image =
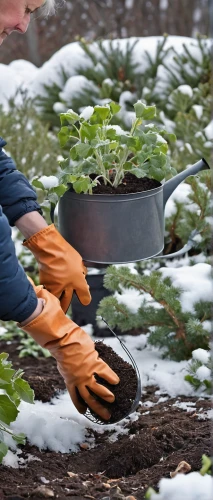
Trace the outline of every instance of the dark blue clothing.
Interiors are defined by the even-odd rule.
[[[0,319],[5,321],[12,320],[19,322],[23,321],[32,314],[36,307],[37,303],[37,298],[33,288],[29,281],[22,267],[18,262],[15,252],[15,247],[11,237],[11,230],[10,225],[13,226],[18,219],[27,213],[34,211],[42,212],[37,202],[37,197],[35,191],[22,173],[18,171],[12,159],[5,154],[2,149],[7,143],[0,137]]]

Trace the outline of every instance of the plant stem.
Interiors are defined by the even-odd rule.
[[[95,153],[96,159],[99,167],[102,173],[102,175],[106,180],[105,174],[106,174],[104,166],[102,162],[102,158],[101,157],[97,151],[96,149]],[[104,183],[107,184],[107,181],[106,183],[104,179]]]

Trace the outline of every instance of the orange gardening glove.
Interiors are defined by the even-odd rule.
[[[87,305],[91,302],[91,297],[86,279],[87,270],[83,263],[82,259],[79,253],[70,245],[66,241],[52,224],[36,233],[22,244],[29,249],[34,255],[39,265],[39,282],[43,285],[54,295],[59,299],[63,310],[66,313],[69,307],[74,290],[83,305]]]
[[[36,292],[37,298],[42,298],[45,302],[44,308],[40,315],[25,326],[17,325],[23,330],[29,334],[39,344],[49,350],[52,355],[57,361],[57,366],[60,373],[64,379],[71,398],[75,406],[80,413],[84,413],[88,407],[105,420],[110,419],[110,412],[90,394],[89,390],[106,401],[112,403],[115,398],[112,392],[102,385],[96,382],[95,373],[111,384],[115,385],[120,382],[118,377],[104,361],[100,359],[93,342],[89,335],[85,332],[76,324],[65,316],[60,306],[59,300],[41,286],[35,286],[31,280],[30,280]],[[77,388],[81,397],[85,402],[85,406],[79,399],[76,390]]]

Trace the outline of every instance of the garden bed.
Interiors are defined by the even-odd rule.
[[[185,460],[191,465],[192,471],[198,471],[201,466],[201,455],[210,453],[210,421],[205,419],[205,412],[211,407],[208,400],[190,397],[168,398],[161,398],[156,393],[157,387],[150,386],[145,389],[142,399],[142,404],[139,409],[139,417],[136,421],[126,420],[125,426],[127,433],[119,436],[117,441],[110,443],[109,438],[112,432],[109,430],[100,435],[91,428],[87,431],[95,441],[95,446],[91,449],[87,443],[79,444],[79,452],[66,454],[45,450],[40,451],[37,447],[28,444],[19,447],[22,451],[18,458],[23,459],[22,465],[17,469],[0,465],[0,499],[20,500],[26,498],[42,498],[49,497],[63,499],[121,499],[130,496],[129,500],[135,499],[139,500],[143,499],[148,486],[156,487],[161,477],[170,477],[170,472],[174,471],[180,461]],[[36,398],[46,403],[60,390],[64,389],[64,383],[57,371],[55,360],[51,358],[18,358],[17,343],[8,344],[0,342],[1,350],[9,352],[14,368],[23,368],[25,372],[25,378],[34,389]],[[187,402],[188,411],[173,404]]]

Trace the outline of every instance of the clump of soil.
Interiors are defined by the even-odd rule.
[[[156,180],[145,177],[139,179],[134,175],[130,173],[126,173],[121,183],[115,188],[109,184],[105,185],[102,178],[99,179],[100,184],[93,188],[93,194],[127,194],[140,192],[154,189],[162,185]],[[93,174],[89,176],[93,179],[97,176]]]
[[[106,423],[113,423],[120,420],[126,416],[131,408],[136,396],[137,388],[137,375],[132,365],[122,359],[118,354],[114,352],[112,348],[108,346],[101,341],[97,341],[95,344],[95,348],[98,352],[101,359],[106,362],[115,373],[119,376],[120,380],[119,384],[113,386],[105,381],[102,377],[96,376],[97,381],[102,384],[114,393],[115,397],[115,401],[112,403],[108,403],[99,398],[102,404],[110,410],[111,417]],[[100,417],[91,411],[92,414],[100,420]]]

